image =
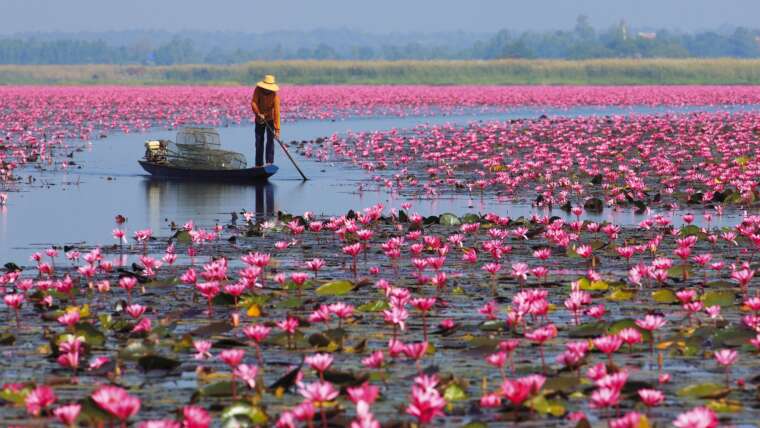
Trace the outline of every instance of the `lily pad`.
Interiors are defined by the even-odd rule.
[[[232,382],[227,380],[213,383],[205,386],[198,391],[201,396],[210,397],[227,397],[232,396]]]
[[[635,290],[630,290],[619,288],[617,288],[607,295],[606,298],[611,301],[616,302],[627,301],[633,299],[636,294]]]
[[[325,283],[316,289],[316,294],[322,296],[338,296],[346,294],[353,290],[355,287],[354,283],[348,280],[336,280]]]
[[[455,215],[450,213],[445,213],[439,216],[439,224],[443,225],[444,226],[457,226],[461,224],[462,223],[460,219]]]
[[[179,367],[182,364],[177,360],[157,355],[146,355],[139,358],[137,362],[138,367],[144,372],[159,370],[164,371],[171,371]]]
[[[651,338],[651,334],[649,331],[642,329],[635,324],[635,320],[630,318],[626,318],[624,319],[618,320],[611,324],[607,330],[607,334],[615,334],[626,328],[634,328],[640,332],[642,336],[642,340],[647,343]]]
[[[707,407],[714,411],[718,413],[737,413],[742,411],[743,407],[741,402],[734,400],[719,399],[721,400],[713,400],[708,403]]]
[[[260,407],[251,405],[244,403],[236,403],[222,410],[220,417],[224,425],[231,419],[235,419],[235,422],[241,423],[240,419],[246,419],[246,422],[253,424],[257,426],[262,426],[266,424],[268,420],[268,416],[266,414]]]
[[[652,298],[655,302],[659,303],[668,304],[678,303],[679,302],[676,295],[672,290],[668,289],[661,289],[656,291],[652,292]]]
[[[596,323],[586,323],[581,325],[574,328],[568,332],[568,337],[573,338],[594,338],[603,335],[605,332],[605,324],[594,322]]]
[[[706,307],[717,305],[724,307],[732,306],[736,298],[736,294],[732,291],[726,290],[712,290],[706,292],[701,298],[703,302]]]
[[[376,300],[371,302],[360,305],[355,309],[359,312],[363,312],[367,313],[374,312],[379,312],[390,308],[389,304],[384,300]]]
[[[565,407],[560,401],[556,400],[547,400],[544,395],[539,395],[526,402],[527,406],[539,413],[547,415],[551,415],[557,417],[564,415],[565,411]]]
[[[578,282],[581,290],[588,291],[607,291],[609,288],[609,284],[603,280],[590,281],[586,278],[581,278]]]
[[[667,272],[669,278],[674,279],[682,279],[685,271],[687,277],[691,277],[692,271],[689,266],[678,265],[670,268]]]
[[[682,397],[703,398],[721,398],[727,395],[730,391],[730,389],[725,387],[725,385],[712,383],[702,383],[698,384],[694,384],[684,387],[677,391],[677,395]]]
[[[461,401],[466,400],[468,396],[464,390],[456,383],[452,383],[445,388],[444,395],[444,399],[449,403],[456,401]]]

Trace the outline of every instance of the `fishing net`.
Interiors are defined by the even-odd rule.
[[[177,143],[169,140],[154,140],[146,142],[146,161],[180,168],[208,170],[221,170],[242,169],[246,168],[247,164],[245,156],[237,152],[222,150],[219,135],[215,130],[206,128],[184,128],[177,133]]]

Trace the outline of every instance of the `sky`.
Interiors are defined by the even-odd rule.
[[[166,30],[171,32],[185,30],[252,32],[256,33],[280,30],[303,30],[348,28],[372,33],[462,31],[482,33],[494,32],[505,28],[516,31],[562,29],[571,28],[579,14],[586,14],[595,28],[606,28],[623,18],[635,28],[664,28],[686,31],[716,29],[725,26],[759,27],[760,1],[756,0],[434,0],[108,0],[0,0],[0,35],[24,32],[90,32],[132,30]]]

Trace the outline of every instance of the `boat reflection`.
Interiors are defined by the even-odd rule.
[[[212,183],[192,181],[175,181],[145,178],[144,182],[147,214],[150,227],[156,230],[169,221],[174,221],[180,223],[191,219],[200,224],[211,224],[217,222],[228,222],[232,212],[253,211],[259,219],[272,217],[276,214],[275,197],[275,185],[269,182],[244,185],[225,183]]]

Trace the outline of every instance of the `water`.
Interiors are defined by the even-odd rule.
[[[250,185],[164,181],[151,179],[136,162],[144,153],[143,141],[150,137],[174,139],[175,131],[158,131],[147,134],[116,134],[92,143],[76,142],[71,144],[84,148],[71,159],[79,165],[64,172],[33,172],[38,181],[30,191],[11,192],[8,206],[0,208],[0,262],[27,263],[31,252],[52,245],[76,245],[84,242],[105,244],[115,242],[111,236],[115,215],[120,214],[128,218],[127,228],[131,231],[148,227],[160,234],[166,234],[171,221],[182,223],[190,219],[204,226],[229,221],[231,212],[245,210],[270,215],[279,211],[299,213],[309,210],[318,214],[339,215],[350,209],[362,208],[378,203],[398,208],[403,201],[384,191],[356,192],[357,182],[367,177],[363,171],[345,166],[320,163],[296,156],[297,161],[310,180],[302,183],[297,172],[278,149],[276,156],[280,171],[268,184]],[[542,114],[572,116],[620,114],[648,114],[712,110],[731,111],[759,110],[760,106],[735,106],[715,108],[686,107],[682,108],[653,107],[617,108],[584,107],[569,109],[515,109],[508,112],[449,116],[393,118],[362,118],[337,121],[308,121],[286,124],[283,135],[289,140],[308,140],[337,133],[371,131],[412,127],[422,123],[464,123],[476,120],[535,118]],[[529,206],[513,205],[503,201],[460,198],[442,198],[435,200],[414,201],[412,210],[424,215],[452,212],[456,213],[497,211],[501,214],[516,217],[537,212]],[[249,127],[220,128],[223,147],[247,154],[250,163],[253,157],[253,130]],[[606,210],[604,214],[589,218],[624,224],[635,224],[643,218],[632,213]],[[562,211],[556,210],[551,214],[562,215]]]

